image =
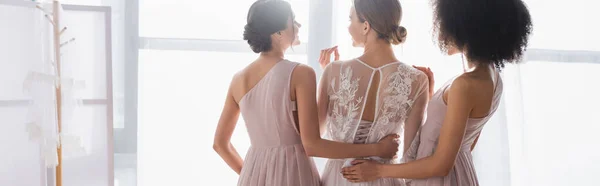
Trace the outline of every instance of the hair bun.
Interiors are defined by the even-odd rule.
[[[270,50],[272,46],[271,44],[271,40],[270,36],[265,36],[261,34],[251,26],[247,24],[244,28],[243,39],[247,41],[251,48],[253,52],[258,53],[268,51]]]
[[[393,28],[393,31],[390,38],[390,43],[394,45],[397,45],[402,43],[406,40],[407,32],[406,28],[402,26],[398,26],[398,27]]]

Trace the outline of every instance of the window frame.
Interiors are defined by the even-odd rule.
[[[559,62],[570,63],[575,62],[596,63],[600,63],[600,51],[573,50],[563,50],[541,49],[534,48],[528,49],[525,53],[524,60],[525,64],[528,61],[540,61]]]

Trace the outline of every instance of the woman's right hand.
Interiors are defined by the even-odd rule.
[[[333,46],[335,47],[328,48],[321,50],[321,52],[319,60],[320,65],[322,69],[326,69],[325,68],[331,61],[331,55],[333,52],[334,56],[334,61],[338,61],[339,59],[338,47],[337,46]]]
[[[399,145],[397,141],[400,136],[397,134],[390,134],[381,139],[377,144],[378,146],[378,153],[380,157],[385,158],[394,158],[396,155],[398,151],[399,147]]]

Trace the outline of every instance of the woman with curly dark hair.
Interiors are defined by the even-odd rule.
[[[428,117],[419,134],[413,142],[405,155],[405,163],[401,164],[387,165],[365,160],[355,160],[352,167],[343,168],[342,172],[345,178],[352,182],[363,182],[383,178],[403,178],[413,186],[470,186],[479,185],[473,163],[471,152],[485,123],[492,117],[498,107],[503,88],[502,80],[499,73],[506,63],[518,63],[527,45],[528,39],[532,29],[531,19],[526,5],[520,0],[434,0],[434,23],[439,42],[440,48],[449,54],[461,53],[468,64],[465,68],[465,72],[452,79],[433,95],[428,105]]]

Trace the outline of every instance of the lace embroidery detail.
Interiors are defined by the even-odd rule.
[[[418,73],[407,66],[402,64],[398,66],[397,70],[389,75],[387,79],[387,87],[384,89],[383,104],[379,109],[379,114],[376,120],[376,124],[372,128],[369,137],[377,140],[392,132],[391,130],[396,127],[386,127],[391,124],[401,124],[406,118],[407,112],[415,100],[409,98],[412,87],[412,80]],[[398,132],[402,134],[404,125],[402,125]],[[374,140],[368,140],[372,142]]]
[[[331,87],[334,93],[330,96],[330,100],[334,103],[331,115],[328,119],[330,124],[329,131],[330,136],[335,140],[339,141],[352,142],[353,138],[348,138],[347,136],[354,127],[352,127],[352,122],[359,113],[359,109],[363,98],[362,96],[355,100],[356,93],[358,90],[358,82],[360,78],[352,79],[353,70],[349,67],[348,67],[340,73],[339,81],[340,83],[338,90],[335,89],[335,79],[331,79]]]

